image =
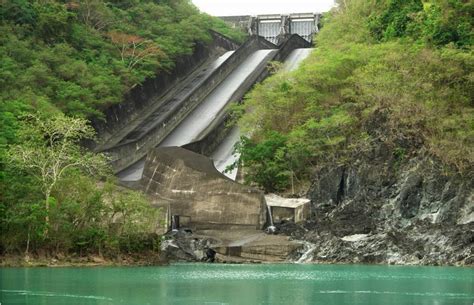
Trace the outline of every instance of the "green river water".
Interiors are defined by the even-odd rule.
[[[139,305],[153,304],[168,305],[215,305],[219,304],[260,305],[266,304],[305,305],[343,305],[347,304],[380,305],[408,305],[412,304],[431,305],[474,305],[474,268],[434,267],[365,266],[361,265],[302,265],[296,264],[258,265],[178,264],[164,267],[96,268],[6,268],[0,269],[0,305],[29,304],[33,305],[46,304],[51,305],[88,304],[116,304]]]

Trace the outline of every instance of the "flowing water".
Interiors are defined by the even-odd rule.
[[[286,71],[292,71],[296,69],[300,65],[302,61],[308,57],[314,49],[310,48],[299,48],[301,49],[296,49],[288,56],[284,62],[283,69]]]
[[[234,152],[235,145],[240,139],[240,131],[238,126],[236,125],[211,155],[211,157],[217,170],[225,174],[229,178],[235,181],[238,173],[237,167],[231,171],[225,172],[226,168],[236,162],[240,157],[240,155]],[[310,48],[301,48],[293,50],[285,60],[284,62],[283,69],[288,72],[295,70],[300,65],[303,60],[307,58],[314,49]]]
[[[265,64],[276,50],[259,50],[252,54],[238,67],[195,109],[167,136],[159,146],[181,146],[197,140],[202,133],[206,130],[231,100],[232,95],[238,90],[249,76],[255,71],[262,68],[262,64]],[[211,155],[216,167],[220,172],[224,172],[227,167],[237,161],[239,157],[233,150],[235,144],[240,138],[240,131],[236,126],[216,149]],[[309,56],[313,49],[295,49],[284,62],[283,70],[291,71],[297,68],[302,61]],[[141,177],[144,169],[145,159],[142,159],[118,174],[120,180],[125,181],[138,181]],[[222,64],[233,52],[228,52],[214,63],[213,70]],[[235,180],[237,175],[237,169],[224,173],[230,178]],[[144,122],[143,124],[150,124],[153,122]]]
[[[202,133],[206,130],[230,102],[232,97],[252,74],[263,69],[268,61],[277,50],[258,50],[252,54],[247,58],[223,81],[184,119],[159,145],[161,147],[178,146],[182,146],[197,140]],[[142,175],[145,163],[144,158],[118,174],[120,180],[125,181],[136,181],[140,179]]]
[[[305,265],[295,264],[231,265],[179,264],[166,267],[94,268],[8,268],[0,269],[0,301],[2,305],[23,304],[27,305],[114,304],[141,305],[153,304],[180,305],[225,304],[240,305],[346,305],[472,305],[474,301],[474,268],[438,267],[415,267],[344,265]]]
[[[226,106],[230,102],[233,95],[242,85],[247,78],[253,73],[259,69],[263,69],[270,56],[276,52],[276,50],[258,50],[252,54],[240,65],[212,92],[169,134],[159,146],[163,147],[172,146],[181,146],[192,142],[196,140],[203,131],[216,119],[219,114]]]
[[[238,126],[234,126],[229,133],[215,150],[210,156],[213,161],[216,168],[219,172],[223,173],[232,180],[236,180],[238,169],[237,167],[230,171],[225,172],[227,168],[236,162],[240,158],[240,154],[234,152],[235,145],[240,139],[240,129]]]
[[[302,255],[301,256],[296,262],[297,263],[304,263],[311,262],[313,258],[314,252],[316,249],[316,245],[309,242],[304,242],[304,246]]]

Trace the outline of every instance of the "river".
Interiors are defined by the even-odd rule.
[[[57,268],[0,268],[0,305],[28,304],[41,305],[123,304],[132,305],[201,305],[206,304],[271,305],[350,305],[360,304],[368,305],[472,305],[474,301],[474,268],[440,267],[421,267],[338,265],[266,264],[258,265],[179,264],[163,267]]]

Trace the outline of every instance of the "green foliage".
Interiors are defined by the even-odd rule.
[[[119,188],[112,180],[105,183],[99,183],[97,179],[108,174],[105,157],[84,150],[80,145],[81,141],[92,138],[94,132],[84,119],[67,117],[61,114],[48,118],[29,115],[15,116],[6,111],[2,113],[2,119],[21,118],[15,120],[16,128],[4,131],[2,137],[8,142],[15,142],[8,145],[3,152],[2,177],[2,197],[0,202],[2,238],[0,244],[3,251],[14,252],[25,251],[26,253],[40,249],[66,253],[73,251],[84,254],[91,252],[112,255],[125,251],[136,251],[153,250],[156,244],[140,247],[134,243],[136,239],[149,242],[149,238],[156,239],[152,234],[158,218],[158,211],[150,206],[148,202],[141,194]],[[18,112],[22,105],[12,105],[3,109]]]
[[[73,19],[75,15],[67,11],[66,7],[60,3],[52,2],[39,3],[36,2],[32,5],[36,13],[37,17],[33,25],[34,30],[37,35],[42,38],[45,42],[50,43],[61,42],[67,39]]]
[[[368,27],[373,37],[379,41],[387,41],[394,38],[405,37],[411,37],[412,39],[424,41],[436,46],[441,46],[452,43],[459,47],[467,47],[472,46],[474,18],[473,20],[474,8],[474,4],[470,1],[448,0],[436,0],[425,2],[423,6],[422,0],[379,0],[378,5],[384,8],[382,11],[374,12],[368,19]]]
[[[57,0],[45,1],[4,0],[0,9],[0,56],[2,60],[0,64],[1,86],[0,101],[10,102],[14,100],[31,105],[38,110],[42,108],[58,109],[67,114],[91,118],[103,118],[103,110],[114,104],[120,103],[126,92],[149,77],[173,68],[176,58],[191,53],[196,42],[205,42],[210,40],[209,29],[215,29],[236,39],[242,39],[241,33],[230,29],[220,20],[200,13],[188,0],[162,1],[118,1],[96,0],[78,1],[74,0],[65,2]],[[125,43],[114,41],[110,33],[118,33],[124,37],[134,38]],[[131,41],[138,42],[131,48]]]
[[[421,0],[388,0],[387,9],[380,15],[372,15],[369,19],[369,28],[373,36],[378,40],[389,40],[396,37],[402,37],[406,34],[408,26],[413,19],[414,15],[422,10],[423,10],[423,4]],[[381,3],[378,5],[385,5]]]
[[[99,252],[113,255],[123,252],[132,252],[156,249],[157,238],[154,232],[158,213],[141,194],[120,188],[110,181],[100,182],[107,173],[104,157],[86,150],[80,145],[93,137],[93,131],[86,119],[101,119],[106,108],[121,102],[125,93],[145,79],[173,68],[175,60],[184,55],[191,54],[196,43],[210,41],[209,29],[221,31],[235,39],[241,39],[243,35],[230,29],[216,18],[200,13],[189,0],[158,1],[150,0],[66,0],[3,0],[0,6],[0,232],[0,252],[27,252],[41,249],[56,252]]]
[[[267,136],[265,140],[259,143],[255,143],[243,136],[236,150],[241,153],[241,162],[250,169],[245,174],[247,182],[254,182],[260,185],[269,191],[276,191],[284,189],[289,185],[289,177],[284,171],[287,166],[285,156],[286,158],[286,138],[277,132],[273,132]]]
[[[13,23],[23,25],[21,24],[33,25],[37,21],[38,15],[33,5],[30,1],[26,0],[12,0],[10,1],[2,1],[2,5],[0,7],[0,20],[11,20]]]
[[[279,177],[292,173],[297,181],[303,181],[310,176],[311,171],[328,164],[349,163],[372,151],[375,145],[382,142],[391,149],[394,160],[399,164],[412,154],[424,151],[461,172],[470,172],[474,164],[474,104],[472,71],[474,60],[471,43],[467,39],[450,38],[444,41],[431,39],[438,36],[427,33],[425,13],[444,2],[434,0],[430,7],[420,8],[417,1],[371,1],[353,0],[340,2],[339,7],[326,16],[324,27],[316,39],[317,48],[297,71],[290,73],[277,73],[256,87],[248,96],[244,107],[248,110],[241,118],[239,123],[244,131],[253,136],[239,147],[250,180],[269,190],[276,189],[270,181],[260,179],[267,167],[273,169],[272,176]],[[273,140],[273,131],[283,139],[276,150],[266,150],[265,158],[272,161],[284,156],[284,161],[268,166],[260,159],[263,155],[255,148],[268,146],[267,141]],[[454,5],[455,1],[451,1],[451,8],[444,17],[451,15],[464,16],[465,5]],[[375,16],[384,16],[377,19],[383,30],[381,36],[374,37],[374,31],[369,27]],[[288,183],[280,183],[278,177],[277,182],[282,187],[288,187]]]
[[[205,14],[205,18],[208,23],[210,28],[232,39],[238,43],[243,43],[248,35],[245,32],[238,30],[233,29],[228,26],[222,19],[213,17]]]
[[[453,43],[458,47],[464,47],[468,48],[473,45],[474,5],[471,0],[469,1],[435,0],[432,5],[428,6],[422,20],[423,24],[422,29],[422,35],[427,42],[437,46],[441,46]]]
[[[1,215],[0,220],[0,226],[2,233],[0,240],[0,248],[5,252],[23,252],[28,248],[28,252],[34,252],[40,249],[56,253],[76,253],[82,256],[90,253],[114,256],[123,253],[149,251],[157,250],[156,246],[157,236],[153,234],[159,215],[159,210],[151,206],[144,196],[136,192],[123,189],[117,186],[114,180],[109,180],[105,183],[98,184],[96,180],[77,172],[71,172],[58,183],[52,193],[49,212],[46,212],[44,204],[40,196],[41,191],[35,182],[25,173],[22,177],[16,174],[8,175],[11,182],[5,189],[5,197],[0,204]],[[46,214],[49,214],[48,236],[43,236],[46,226],[44,219]]]
[[[71,170],[81,170],[89,172],[106,170],[106,161],[103,156],[83,151],[79,145],[80,141],[92,138],[94,132],[84,119],[75,119],[60,115],[42,120],[38,116],[28,115],[22,118],[20,126],[16,132],[17,143],[9,145],[5,155],[8,166],[33,178],[33,184],[39,186],[39,193],[43,195],[44,210],[43,208],[44,220],[42,225],[45,238],[50,226],[50,208],[56,204],[55,198],[50,196],[53,190]],[[30,238],[30,232],[28,232],[28,245]]]

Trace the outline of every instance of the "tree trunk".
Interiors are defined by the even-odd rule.
[[[45,210],[45,214],[46,212],[45,219],[45,228],[43,234],[43,238],[46,238],[49,232],[49,228],[50,220],[49,215],[50,207],[49,200],[51,191],[49,190],[46,191]]]
[[[30,226],[29,224],[28,228],[27,239],[27,243],[25,251],[25,258],[28,258],[29,256],[30,239],[31,224]]]

